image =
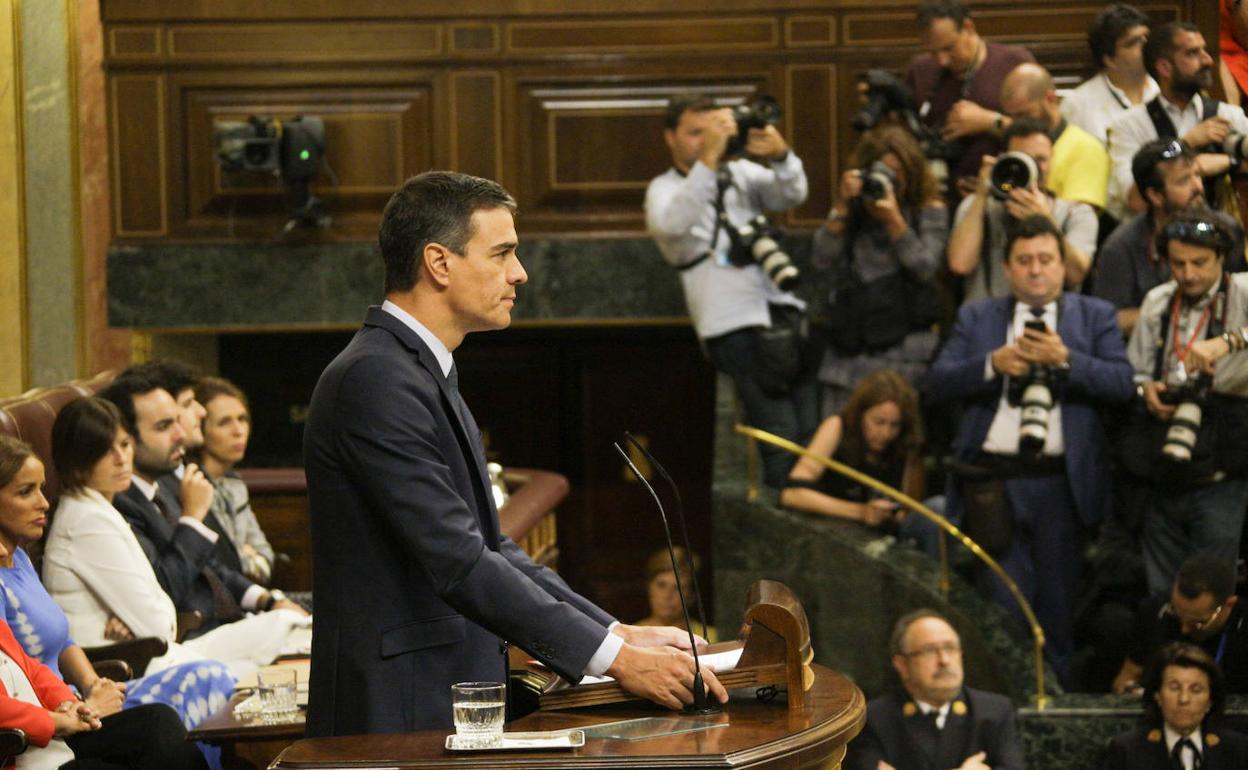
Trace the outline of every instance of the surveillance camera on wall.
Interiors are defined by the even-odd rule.
[[[320,117],[298,116],[288,120],[252,115],[245,121],[224,121],[214,124],[214,136],[217,158],[224,172],[246,171],[273,174],[282,181],[292,217],[287,226],[287,231],[300,224],[325,228],[330,222],[322,201],[310,192],[310,185],[318,176],[324,152],[325,124]]]

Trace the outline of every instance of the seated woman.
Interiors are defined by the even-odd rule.
[[[825,224],[815,232],[811,262],[817,270],[827,271],[835,286],[826,309],[829,344],[819,371],[825,416],[839,412],[855,383],[874,371],[891,368],[917,388],[936,350],[938,338],[932,327],[942,316],[941,298],[933,282],[940,267],[948,234],[947,213],[936,182],[915,139],[901,126],[883,125],[863,134],[850,157],[850,169],[842,175],[836,200]]]
[[[925,484],[923,465],[919,455],[922,433],[917,393],[897,372],[884,370],[868,375],[852,393],[841,414],[827,418],[818,428],[807,450],[829,457],[920,500]],[[781,504],[788,507],[860,522],[871,527],[897,532],[903,537],[915,539],[923,550],[934,554],[936,527],[918,516],[910,516],[894,502],[866,486],[830,470],[812,458],[802,457],[794,467],[780,498]]]
[[[24,548],[40,538],[46,528],[48,504],[40,491],[45,477],[43,466],[27,444],[8,437],[0,437],[0,486],[13,493],[0,496],[0,544],[7,555],[0,559],[0,607],[7,622],[19,632],[24,649],[59,676],[68,679],[97,711],[107,716],[121,709],[158,701],[173,706],[187,727],[192,727],[222,707],[233,692],[234,680],[222,664],[212,660],[189,661],[162,671],[157,659],[148,669],[148,676],[123,684],[99,677],[81,648],[70,638],[68,618],[41,583]],[[118,485],[128,476],[124,463],[103,467],[119,458],[111,451],[90,482],[108,489],[110,475]],[[88,494],[80,482],[67,479],[70,488],[79,490],[68,494]]]
[[[30,615],[10,602],[5,605],[5,619],[0,622],[0,728],[19,728],[26,732],[30,745],[14,764],[22,768],[93,767],[125,767],[158,770],[162,768],[204,768],[205,761],[193,744],[186,743],[186,731],[174,710],[150,697],[121,711],[125,690],[153,692],[140,681],[125,686],[97,676],[81,651],[70,642],[64,645],[59,657],[66,669],[74,672],[87,701],[80,702],[55,669],[32,657],[15,638],[10,623],[19,629],[27,646],[46,652],[36,625],[56,607],[40,588],[43,607],[29,603]],[[18,553],[26,568],[25,576],[34,576],[28,559],[16,546],[16,533],[42,531],[49,505],[41,492],[44,469],[27,444],[0,435],[0,559],[6,579],[19,571],[14,566]],[[59,615],[62,640],[65,616]],[[58,655],[49,657],[55,667]]]
[[[1151,768],[1200,768],[1204,770],[1228,770],[1248,767],[1248,737],[1218,725],[1225,703],[1226,692],[1222,674],[1214,659],[1200,647],[1182,642],[1173,642],[1162,648],[1145,673],[1142,699],[1145,712],[1145,723],[1133,730],[1115,737],[1110,742],[1107,766],[1110,770],[1147,770]]]
[[[676,572],[672,571],[671,556],[665,547],[654,552],[647,560],[645,568],[648,601],[651,614],[635,624],[642,626],[671,626],[687,630],[676,582]],[[688,603],[690,618],[694,624],[694,632],[711,643],[717,642],[717,636],[714,628],[702,626],[698,618],[698,606],[693,588],[693,577],[687,566],[686,548],[676,545],[674,549],[677,564],[681,566],[680,575],[680,585]],[[700,560],[696,553],[691,556],[695,572],[700,569]]]
[[[204,377],[195,386],[196,397],[206,410],[203,425],[204,444],[197,459],[201,468],[216,489],[214,508],[218,521],[237,550],[243,573],[252,580],[265,585],[270,583],[275,555],[250,505],[248,490],[244,482],[233,469],[245,456],[251,429],[250,411],[245,394],[234,384],[222,378]]]

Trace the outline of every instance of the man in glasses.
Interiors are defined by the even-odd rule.
[[[907,613],[897,621],[890,639],[893,666],[900,679],[903,689],[870,700],[866,725],[861,734],[849,745],[844,767],[848,770],[921,770],[928,768],[971,770],[1008,770],[1025,767],[1011,702],[1005,697],[964,686],[960,637],[945,618],[928,608]]]
[[[1176,210],[1206,208],[1203,183],[1196,162],[1196,152],[1180,139],[1153,139],[1143,145],[1132,160],[1132,176],[1148,208],[1116,228],[1099,251],[1092,293],[1111,302],[1118,310],[1118,323],[1124,334],[1129,336],[1139,315],[1139,307],[1148,291],[1170,279],[1169,262],[1158,254],[1154,244],[1155,238]],[[1242,228],[1230,217],[1220,212],[1210,212],[1211,216],[1221,219],[1234,234],[1239,245],[1233,248],[1227,266],[1232,272],[1243,269]]]
[[[1225,674],[1229,692],[1248,693],[1248,622],[1235,594],[1235,562],[1201,553],[1188,559],[1179,570],[1167,594],[1153,596],[1142,605],[1138,614],[1130,648],[1114,681],[1114,691],[1123,694],[1136,692],[1144,667],[1163,646],[1171,642],[1184,641],[1200,646],[1216,660]]]
[[[1150,593],[1166,592],[1180,564],[1193,553],[1206,552],[1231,562],[1237,557],[1248,497],[1248,369],[1248,273],[1226,274],[1225,267],[1236,240],[1231,229],[1205,209],[1185,209],[1173,213],[1155,240],[1156,251],[1168,262],[1172,279],[1146,294],[1127,348],[1138,393],[1137,409],[1117,445],[1121,468],[1132,477],[1130,488],[1140,491],[1138,503],[1143,515],[1143,555]]]
[[[1144,66],[1159,84],[1160,94],[1149,102],[1130,108],[1111,123],[1108,132],[1112,169],[1108,197],[1108,211],[1120,221],[1129,213],[1145,210],[1144,202],[1132,188],[1131,159],[1146,141],[1156,138],[1182,138],[1199,153],[1196,162],[1202,177],[1206,177],[1206,193],[1211,202],[1216,202],[1218,188],[1229,171],[1245,167],[1243,153],[1224,149],[1224,142],[1229,136],[1248,134],[1248,119],[1240,107],[1200,95],[1212,85],[1212,61],[1203,36],[1195,25],[1188,22],[1168,22],[1151,32],[1144,49]]]

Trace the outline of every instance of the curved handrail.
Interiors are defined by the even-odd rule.
[[[750,426],[736,424],[734,429],[752,441],[757,440],[780,448],[797,455],[814,459],[829,469],[881,493],[927,518],[957,540],[1002,580],[1022,611],[1033,636],[1036,683],[1035,706],[1039,711],[1048,704],[1044,681],[1044,663],[1043,650],[1045,642],[1044,632],[1030,605],[1015,582],[994,559],[969,537],[944,517],[900,491],[829,457],[815,453],[786,439]],[[755,483],[751,474],[750,485]]]

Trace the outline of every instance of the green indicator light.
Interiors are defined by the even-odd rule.
[[[305,161],[309,159],[310,155],[309,151],[305,149],[300,151],[300,159]]]

